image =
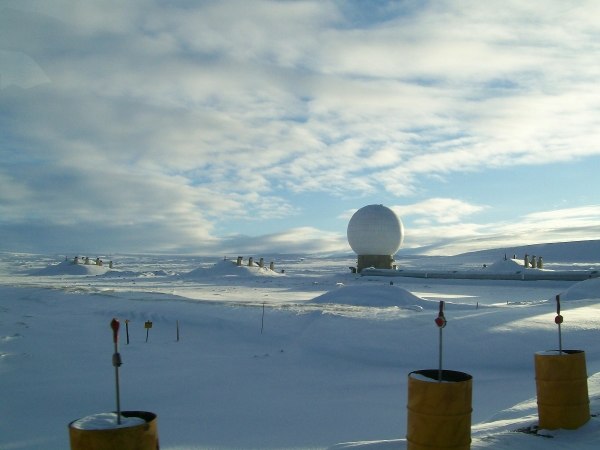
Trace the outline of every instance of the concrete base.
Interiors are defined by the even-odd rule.
[[[392,255],[358,255],[357,270],[359,273],[365,268],[373,267],[377,269],[392,269],[394,260]]]

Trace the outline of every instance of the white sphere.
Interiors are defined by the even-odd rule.
[[[361,255],[393,255],[398,251],[402,244],[404,231],[402,222],[392,210],[382,205],[369,205],[360,209],[354,213],[349,222],[347,230],[347,236],[349,244],[356,254]]]

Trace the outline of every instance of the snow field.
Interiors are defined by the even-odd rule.
[[[156,412],[162,449],[246,449],[405,448],[407,376],[410,371],[437,367],[438,330],[434,323],[438,300],[445,299],[448,324],[444,331],[444,368],[463,371],[473,375],[473,448],[558,449],[568,447],[583,450],[596,448],[600,432],[595,418],[580,430],[545,432],[554,438],[511,432],[536,423],[533,353],[558,346],[552,296],[563,292],[563,341],[565,348],[586,350],[588,374],[600,373],[600,357],[596,344],[600,315],[598,286],[591,281],[578,284],[553,282],[477,282],[405,279],[383,280],[355,277],[335,268],[322,274],[290,269],[285,276],[199,277],[185,281],[169,276],[131,278],[66,276],[41,278],[5,275],[0,286],[0,418],[0,449],[68,449],[67,424],[74,419],[115,409],[110,321],[114,316],[120,320],[121,404],[123,410],[144,410]],[[589,382],[593,413],[598,411],[599,380],[593,375]],[[126,346],[124,320],[129,319],[130,344]],[[154,322],[146,344],[144,321]],[[261,335],[262,304],[265,303],[264,329]],[[180,342],[176,342],[176,320],[180,325]],[[223,300],[216,302],[213,293],[218,288]],[[369,294],[375,306],[363,306]]]

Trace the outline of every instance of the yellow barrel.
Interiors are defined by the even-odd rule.
[[[439,379],[439,371],[434,369],[410,372],[408,379],[407,450],[469,450],[471,441],[472,383],[472,376],[462,372],[447,370],[441,371],[441,383]]]
[[[561,354],[557,349],[552,351],[536,352],[534,357],[535,363],[536,386],[539,421],[539,428],[548,429],[576,429],[588,422],[590,415],[585,354],[583,350],[563,350]]]
[[[111,428],[101,423],[107,421],[103,418],[97,419],[101,414],[85,417],[74,421],[69,424],[70,450],[159,450],[159,444],[157,425],[157,417],[154,413],[142,411],[121,411],[123,425],[118,426],[116,422],[116,414],[114,424]],[[129,426],[128,422],[132,421],[133,425]],[[143,419],[136,421],[135,418]]]

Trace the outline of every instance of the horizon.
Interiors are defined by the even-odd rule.
[[[508,2],[382,1],[376,3],[327,1],[286,2],[229,0],[221,2],[96,2],[72,5],[60,0],[3,0],[0,13],[0,251],[63,254],[83,251],[127,254],[352,254],[345,235],[348,222],[355,210],[370,204],[384,204],[396,212],[405,226],[404,244],[399,253],[413,250],[434,256],[538,244],[595,240],[600,234],[600,181],[595,173],[600,165],[600,93],[595,85],[600,66],[600,52],[597,47],[599,3],[591,1]]]
[[[541,250],[545,253],[539,255],[546,258],[545,263],[550,265],[576,262],[593,264],[600,259],[600,239],[594,240],[570,241],[528,244],[521,246],[507,246],[482,249],[449,255],[428,254],[426,249],[411,248],[407,249],[401,248],[393,257],[396,262],[419,258],[463,258],[470,255],[475,258],[473,262],[493,262],[502,260],[505,254],[512,259],[511,254],[516,254],[516,259],[521,260],[527,252]],[[188,253],[150,252],[130,252],[114,253],[99,251],[82,251],[68,254],[64,252],[33,252],[0,250],[0,254],[38,256],[60,258],[71,258],[75,255],[82,257],[91,255],[102,258],[112,257],[139,258],[149,257],[166,258],[170,257],[190,259],[214,259],[218,260],[227,259],[232,261],[239,256],[243,258],[252,257],[256,259],[260,257],[273,258],[296,257],[314,259],[356,259],[357,255],[351,250],[347,251],[323,253],[286,253],[266,251],[255,253],[223,255],[218,253],[210,254]],[[492,258],[492,253],[497,253],[497,259]],[[586,248],[580,248],[581,244]]]

